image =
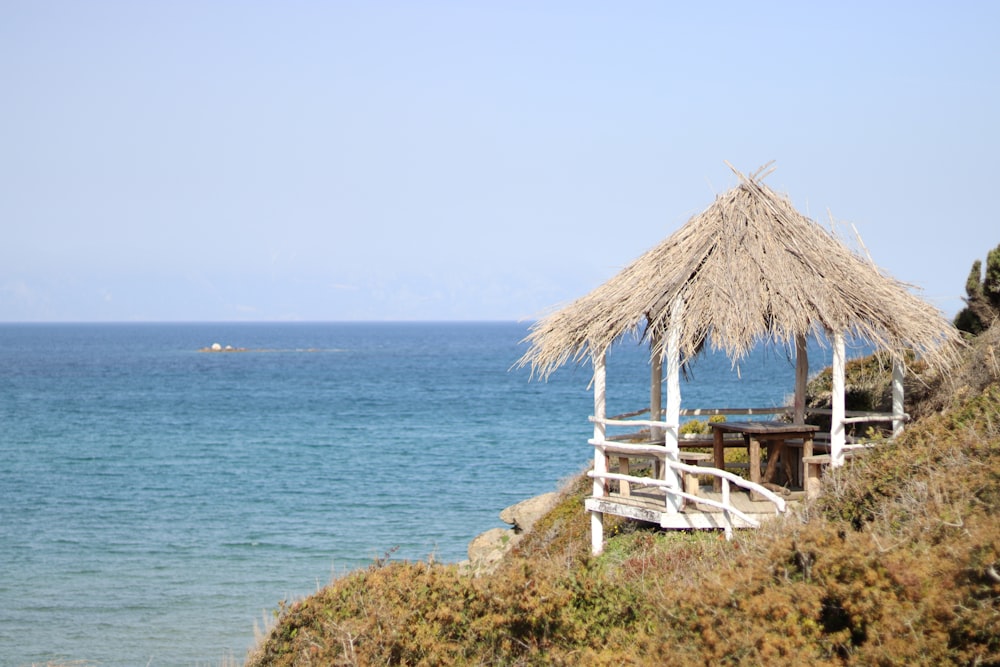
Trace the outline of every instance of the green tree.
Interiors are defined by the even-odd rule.
[[[988,328],[1000,315],[1000,245],[987,253],[985,273],[984,276],[982,262],[978,259],[974,261],[966,282],[966,306],[956,317],[954,323],[958,329],[976,335]]]

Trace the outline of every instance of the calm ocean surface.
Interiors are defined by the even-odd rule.
[[[253,632],[282,600],[306,596],[338,575],[395,549],[393,558],[460,561],[474,535],[502,524],[496,515],[506,506],[557,487],[559,481],[582,470],[589,459],[590,367],[561,368],[548,382],[530,381],[527,370],[509,370],[523,351],[524,323],[388,323],[384,324],[202,324],[0,325],[0,665],[76,660],[95,665],[218,665],[227,657],[241,660],[253,641]],[[783,405],[795,372],[781,350],[762,350],[743,362],[741,380],[724,357],[699,358],[682,390],[684,407]],[[648,366],[633,343],[614,350],[609,360],[609,415],[646,405]],[[197,350],[216,342],[252,350],[244,353],[206,354]],[[813,369],[829,364],[829,350],[812,350]]]

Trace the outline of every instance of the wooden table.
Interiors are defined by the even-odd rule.
[[[803,443],[803,457],[812,455],[814,433],[818,430],[819,426],[768,421],[755,421],[751,422],[722,422],[710,424],[713,430],[713,455],[715,467],[724,470],[725,464],[723,433],[738,433],[743,436],[749,455],[750,481],[759,484],[772,482],[777,469],[777,462],[785,451],[787,440],[801,439]],[[761,444],[768,444],[768,468],[761,474]],[[787,455],[785,457],[787,472],[791,477],[801,475],[801,471],[796,471],[797,475],[793,475]],[[714,484],[717,491],[721,489],[721,479],[716,478]]]

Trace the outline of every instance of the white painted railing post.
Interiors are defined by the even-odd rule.
[[[678,297],[672,305],[666,351],[667,369],[667,393],[665,421],[667,425],[664,431],[665,439],[666,458],[675,463],[679,463],[679,426],[681,397],[680,386],[680,351],[681,319],[683,315],[683,300]],[[675,468],[664,465],[664,481],[670,482],[670,488],[681,489],[681,477]],[[666,512],[671,513],[679,512],[683,502],[681,497],[667,492],[666,497]]]
[[[594,375],[593,379],[594,401],[594,425],[593,438],[595,442],[605,442],[606,428],[604,421],[606,417],[606,351],[602,350],[593,357]],[[596,556],[603,552],[603,513],[591,511],[592,554]],[[607,457],[601,447],[595,447],[594,454],[594,475],[602,475],[608,472]],[[601,498],[605,496],[605,490],[606,480],[600,477],[594,476],[592,496],[596,498]]]
[[[837,467],[843,464],[843,449],[846,442],[844,421],[845,414],[845,341],[843,333],[835,332],[833,338],[832,381],[831,401],[832,405],[831,426],[831,467]]]
[[[731,514],[728,508],[730,507],[730,488],[728,479],[722,478],[722,503],[726,509],[723,512],[724,516],[725,530],[725,536],[727,540],[731,540],[733,536],[733,524]]]
[[[903,382],[904,378],[905,366],[903,359],[894,357],[893,359],[892,380],[892,412],[893,416],[892,429],[892,436],[897,437],[902,433],[904,426],[904,389]]]

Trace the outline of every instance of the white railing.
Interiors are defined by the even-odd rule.
[[[790,415],[794,412],[792,407],[749,407],[747,408],[692,408],[679,410],[682,417],[712,416]],[[671,425],[664,422],[635,419],[634,418],[650,412],[649,407],[600,420],[591,417],[590,422],[602,423],[608,426],[624,426],[654,428],[658,429],[677,428],[677,425]],[[912,420],[908,412],[899,414],[869,411],[847,410],[841,423],[845,426],[852,424],[868,422],[907,423]],[[823,408],[806,409],[806,415],[817,415],[832,416],[832,410]],[[703,435],[680,434],[680,441],[705,439]],[[857,442],[857,437],[848,436],[848,442]],[[828,433],[818,434],[820,441]]]
[[[595,427],[595,438],[588,443],[600,449],[605,464],[599,472],[595,462],[595,470],[588,474],[595,480],[594,497],[607,497],[607,481],[616,480],[627,490],[631,484],[662,488],[666,499],[664,511],[678,512],[684,500],[700,503],[722,510],[727,539],[732,538],[733,516],[752,526],[759,525],[755,519],[733,506],[730,500],[730,485],[734,484],[770,501],[780,514],[787,510],[785,500],[767,488],[721,469],[702,465],[694,466],[673,459],[680,453],[669,456],[664,436],[669,432],[677,434],[680,425],[663,421],[636,418],[650,413],[649,407],[607,418],[589,417]],[[708,416],[790,415],[794,410],[790,407],[750,407],[746,408],[692,408],[679,410],[679,415],[685,417]],[[695,495],[684,489],[681,481],[684,474],[693,475],[710,475],[721,480],[722,501]],[[845,411],[842,423],[846,425],[861,422],[896,422],[909,421],[910,415],[863,411]],[[662,476],[666,479],[638,477],[629,474],[627,462],[630,454],[637,458],[652,458],[662,464]],[[702,435],[679,435],[677,444],[712,446],[711,436]],[[618,457],[626,462],[622,472],[612,473],[607,468],[608,453],[625,455]],[[607,436],[607,427],[641,429],[637,432]],[[805,413],[817,415],[833,415],[831,409],[809,409]],[[868,448],[868,444],[846,444],[845,450]],[[645,444],[627,443],[625,439],[643,437]]]
[[[618,417],[599,419],[591,416],[589,419],[592,423],[599,423],[608,426],[643,426],[651,428],[659,428],[663,429],[670,428],[677,428],[677,425],[668,424],[668,422],[648,420],[623,419]]]
[[[751,492],[756,492],[774,505],[776,514],[784,513],[787,508],[785,500],[765,487],[718,468],[691,465],[671,460],[666,449],[659,445],[632,445],[616,442],[592,440],[588,442],[599,450],[603,456],[608,452],[626,454],[631,453],[639,457],[659,459],[665,467],[683,474],[708,475],[720,478],[722,493],[720,501],[687,492],[678,486],[676,480],[659,479],[607,472],[588,472],[590,477],[604,482],[612,480],[632,484],[657,487],[663,490],[666,496],[703,504],[722,510],[726,538],[731,540],[733,533],[733,516],[738,517],[747,524],[755,527],[759,526],[759,521],[733,506],[730,500],[730,484],[734,484]]]
[[[847,417],[841,421],[844,424],[867,422],[890,422],[898,420],[909,421],[911,418],[907,412],[900,415],[894,415],[890,413],[867,412],[861,411],[846,411]],[[829,411],[822,411],[817,410],[815,414],[822,414]]]
[[[793,407],[749,407],[745,408],[692,408],[680,410],[680,416],[748,415],[762,415],[793,414]],[[869,421],[884,421],[889,422],[900,419],[908,422],[911,418],[908,413],[895,414],[882,412],[851,410],[846,410],[844,423],[849,423]],[[649,407],[632,412],[626,413],[609,418],[609,420],[637,423],[629,418],[648,413]],[[806,414],[823,415],[832,416],[832,410],[827,408],[806,408]]]

